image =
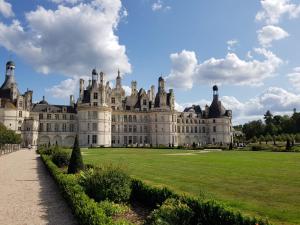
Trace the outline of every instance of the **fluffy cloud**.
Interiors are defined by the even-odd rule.
[[[217,59],[211,58],[201,63],[198,63],[195,52],[183,50],[181,53],[174,53],[170,55],[172,66],[171,72],[166,78],[166,79],[172,87],[179,88],[188,89],[192,88],[194,84],[207,83],[209,84],[216,83],[242,85],[249,85],[253,86],[262,85],[265,79],[273,76],[279,66],[283,61],[273,53],[265,49],[257,48],[253,51],[259,55],[264,57],[264,60],[260,61],[255,59],[248,60],[248,61],[240,59],[235,53],[228,53],[225,58]]]
[[[167,11],[171,9],[171,7],[167,5],[166,6],[162,0],[158,0],[152,4],[152,10],[154,11],[158,11],[162,10]]]
[[[238,43],[238,40],[234,39],[230,40],[228,40],[227,43],[227,50],[230,51],[235,51],[235,47]]]
[[[76,91],[78,88],[78,79],[73,79],[69,78],[69,79],[64,80],[57,85],[54,86],[50,88],[47,88],[46,91],[48,93],[52,96],[56,98],[65,99],[69,98],[70,95],[74,95]]]
[[[295,94],[278,87],[270,87],[259,95],[246,101],[239,101],[236,97],[230,96],[222,96],[221,99],[222,103],[227,109],[231,109],[233,112],[233,120],[234,124],[239,124],[244,123],[250,120],[261,119],[266,111],[269,110],[276,114],[291,113],[294,108],[300,108],[300,95]],[[177,109],[181,111],[186,107],[195,104],[199,104],[203,109],[206,104],[210,104],[211,101],[206,100],[202,100],[194,103],[178,104]]]
[[[268,26],[265,26],[261,29],[257,31],[258,36],[258,40],[260,44],[264,47],[271,47],[272,43],[272,41],[276,40],[280,40],[285,38],[289,36],[289,35],[286,31],[281,28],[277,26],[270,25],[266,25]]]
[[[12,10],[12,5],[4,0],[0,0],[0,12],[3,16],[7,18],[9,17],[13,17],[14,15],[13,11]]]
[[[0,45],[13,52],[31,64],[38,71],[46,74],[51,72],[55,72],[74,77],[77,77],[89,74],[92,68],[96,67],[101,69],[108,75],[108,79],[114,78],[118,68],[124,73],[131,73],[131,66],[128,59],[125,46],[119,44],[119,38],[115,34],[121,15],[120,11],[122,7],[120,0],[94,0],[87,3],[81,3],[69,7],[60,5],[54,10],[39,7],[35,10],[25,14],[26,26],[22,26],[19,21],[15,20],[9,25],[0,23]]]
[[[285,15],[289,17],[290,18],[295,18],[299,16],[300,12],[300,5],[296,5],[290,2],[292,1],[288,0],[261,0],[262,10],[257,13],[256,18],[257,21],[263,21],[267,23],[268,24],[276,24],[280,22],[281,17]]]
[[[297,91],[300,91],[300,67],[295,67],[297,68],[294,68],[292,73],[288,74],[287,76],[290,82]]]
[[[76,4],[80,2],[82,2],[82,0],[50,0],[54,3],[59,4]]]

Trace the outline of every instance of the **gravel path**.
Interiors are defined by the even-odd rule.
[[[25,149],[10,154],[1,156],[0,159],[0,225],[7,225],[75,225],[76,223],[70,209],[59,192],[58,188],[46,170],[41,160],[34,150],[29,150]]]

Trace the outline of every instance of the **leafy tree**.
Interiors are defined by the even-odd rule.
[[[81,152],[78,141],[78,136],[76,135],[74,144],[70,160],[68,168],[68,172],[69,174],[73,174],[77,173],[84,168],[84,166],[82,158]]]
[[[257,121],[252,121],[243,125],[243,129],[242,130],[245,135],[245,138],[248,140],[254,137],[255,136],[260,136],[264,134],[265,126],[261,120],[255,120]]]
[[[267,145],[269,141],[272,141],[272,136],[269,134],[268,133],[265,137],[265,141]]]
[[[267,126],[268,125],[272,123],[273,117],[272,113],[271,113],[269,109],[264,115],[264,119]]]

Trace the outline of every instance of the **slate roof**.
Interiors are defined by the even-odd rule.
[[[66,109],[66,113],[76,113],[76,107],[69,106],[65,105],[56,105],[42,104],[36,103],[38,104],[34,104],[32,110],[34,112],[41,112],[58,113],[62,113],[64,106]]]

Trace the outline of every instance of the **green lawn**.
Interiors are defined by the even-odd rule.
[[[120,164],[124,166],[133,177],[139,178],[147,182],[157,186],[166,186],[178,192],[190,194],[194,196],[204,196],[213,198],[224,202],[228,205],[245,213],[245,214],[268,217],[271,222],[278,224],[300,224],[300,153],[251,152],[237,152],[229,151],[221,152],[199,153],[193,151],[175,150],[111,149],[93,149],[91,150],[83,150],[83,155],[85,163],[99,164],[107,163]],[[189,155],[177,155],[173,153],[193,153]]]

